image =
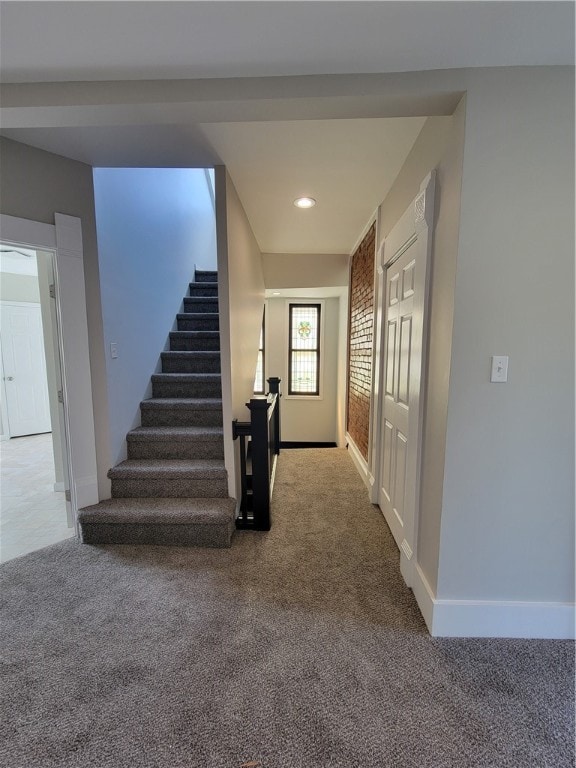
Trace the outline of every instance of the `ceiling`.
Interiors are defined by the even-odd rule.
[[[99,83],[71,86],[72,81],[166,81],[165,90],[184,91],[192,80],[216,89],[220,78],[264,78],[283,76],[274,87],[293,106],[284,76],[378,73],[489,66],[570,64],[574,58],[574,4],[569,2],[248,2],[48,2],[1,2],[0,7],[0,69],[4,85],[3,104],[35,105],[26,112],[2,107],[2,135],[96,166],[198,166],[222,163],[228,167],[262,251],[273,253],[346,253],[352,248],[360,231],[393,182],[424,122],[422,109],[403,119],[358,111],[352,90],[348,101],[309,100],[297,119],[286,119],[286,110],[263,99],[242,111],[234,101],[234,80],[220,81],[229,94],[225,115],[200,89],[196,112],[184,109],[182,96],[159,99],[152,109],[137,90],[154,84],[117,82],[104,86],[110,102],[100,110],[92,109],[84,95]],[[311,211],[297,211],[291,201],[300,194],[313,195],[319,202]],[[62,95],[62,103],[44,112],[46,87]],[[35,86],[28,83],[68,84]]]
[[[573,58],[573,3],[539,2],[212,2],[2,2],[1,61],[4,82],[131,79],[168,79],[413,71],[429,69],[569,63]]]

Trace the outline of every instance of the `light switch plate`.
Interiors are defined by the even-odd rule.
[[[490,379],[492,383],[503,383],[507,381],[508,367],[508,356],[492,356],[491,379]]]
[[[116,343],[110,343],[110,354],[112,359],[114,359],[118,358],[118,344]]]

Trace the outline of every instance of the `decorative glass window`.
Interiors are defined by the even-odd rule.
[[[320,395],[320,326],[321,304],[289,304],[289,352],[288,395],[316,396]]]
[[[255,378],[254,383],[254,394],[265,394],[265,352],[264,348],[265,328],[265,309],[264,311],[262,325],[260,333],[259,347],[257,361]]]

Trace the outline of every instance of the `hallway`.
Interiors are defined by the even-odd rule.
[[[16,768],[70,766],[108,768],[229,768],[251,760],[260,768],[536,768],[546,765],[569,768],[573,759],[573,647],[569,641],[501,640],[442,640],[430,638],[412,595],[398,573],[398,551],[378,508],[368,502],[365,488],[345,449],[283,450],[278,461],[270,533],[236,531],[231,549],[114,546],[92,547],[70,540],[1,566],[5,612],[0,628],[9,663],[4,688],[6,716],[0,724],[0,760]]]

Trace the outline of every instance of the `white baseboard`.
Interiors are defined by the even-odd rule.
[[[64,492],[65,490],[65,486],[64,482],[55,482],[53,488],[54,492]]]
[[[576,606],[572,603],[508,601],[455,600],[437,599],[420,568],[417,564],[414,573],[413,591],[424,619],[432,636],[437,637],[485,637],[547,639],[575,639]]]
[[[371,499],[374,482],[374,478],[369,471],[368,465],[355,443],[348,433],[346,433],[346,441],[348,444],[348,451],[359,473],[369,492]]]
[[[412,579],[412,588],[414,596],[418,604],[421,613],[424,619],[429,632],[432,634],[434,614],[435,598],[434,593],[420,567],[417,562],[413,568]]]

